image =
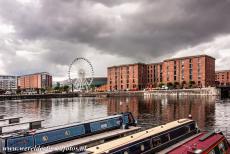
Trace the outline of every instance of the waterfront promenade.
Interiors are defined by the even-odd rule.
[[[43,99],[52,98],[66,98],[77,97],[80,95],[77,93],[73,93],[63,94],[60,93],[56,94],[42,94],[26,95],[0,95],[0,101],[7,100],[13,100],[28,99],[41,99],[45,98]]]
[[[208,88],[204,88],[184,89],[179,89],[165,90],[161,89],[144,91],[123,91],[103,92],[85,92],[65,93],[44,94],[24,95],[0,95],[0,101],[7,100],[11,100],[30,99],[36,99],[59,98],[63,98],[82,97],[108,97],[127,96],[148,96],[153,95],[157,96],[168,95],[189,96],[197,95],[198,96],[222,96],[223,90],[214,87],[210,87]],[[229,89],[227,89],[228,91],[229,94]]]

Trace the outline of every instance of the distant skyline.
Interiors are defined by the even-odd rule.
[[[0,0],[0,75],[16,75],[29,74],[37,72],[50,72],[54,77],[54,81],[58,81],[67,79],[68,66],[75,57],[84,57],[90,60],[95,70],[95,76],[106,76],[106,71],[108,66],[139,62],[148,63],[159,62],[165,59],[184,56],[189,56],[201,54],[206,54],[216,58],[216,70],[225,70],[230,69],[230,0],[147,0],[45,0]]]

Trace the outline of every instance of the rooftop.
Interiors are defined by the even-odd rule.
[[[217,70],[216,73],[219,73],[230,72],[230,70]]]
[[[144,65],[154,65],[161,64],[166,61],[178,60],[191,58],[206,57],[210,58],[215,60],[215,58],[205,54],[201,54],[203,55],[196,55],[192,56],[180,57],[176,58],[166,59],[162,62],[150,63],[147,64],[138,62],[139,63],[127,64],[117,65],[108,67],[109,70],[109,68],[113,68],[125,66],[139,65],[137,64]]]
[[[18,76],[10,75],[0,75],[0,77],[16,77]]]
[[[36,72],[38,73],[28,74],[18,76],[20,77],[33,75],[44,74],[50,75],[50,73],[46,72]]]
[[[191,56],[180,57],[176,58],[166,59],[163,61],[167,61],[178,60],[192,58],[205,57],[211,58],[215,60],[215,58],[205,54],[201,55],[197,55]]]
[[[143,63],[138,62],[138,63],[129,64],[125,64],[113,66],[107,67],[110,68],[119,67],[126,66],[139,65],[145,65],[147,64]]]

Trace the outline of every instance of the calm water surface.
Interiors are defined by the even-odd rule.
[[[138,120],[139,125],[145,128],[155,126],[181,118],[186,118],[190,114],[192,114],[193,118],[197,121],[200,128],[205,129],[228,129],[230,132],[230,100],[219,100],[215,97],[206,97],[196,96],[178,97],[172,96],[170,97],[122,97],[100,98],[72,98],[28,100],[6,101],[0,102],[0,114],[5,114],[11,116],[20,116],[24,117],[23,121],[26,121],[36,119],[45,119],[43,126],[49,127],[78,121],[82,121],[114,114],[127,111],[131,111]]]

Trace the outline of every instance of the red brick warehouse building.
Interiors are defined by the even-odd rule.
[[[49,73],[45,72],[40,72],[42,73],[37,73],[31,74],[20,76],[18,78],[18,87],[21,89],[40,89],[44,88],[42,89],[52,88],[52,77]]]
[[[225,86],[230,85],[230,70],[224,70],[222,71],[216,71],[216,84],[219,85]]]
[[[137,90],[142,89],[146,87],[147,79],[147,69],[146,64],[140,63],[134,63],[136,64],[132,64],[122,65],[118,66],[108,67],[107,72],[108,70],[107,79],[108,89],[111,90],[122,90],[133,89]]]
[[[196,56],[183,57],[179,58],[167,59],[160,63],[153,63],[149,64],[139,63],[131,64],[116,66],[108,67],[107,71],[108,75],[108,90],[141,90],[145,88],[151,88],[159,86],[161,84],[173,83],[184,84],[189,84],[192,80],[197,87],[206,87],[215,85],[215,58],[207,55],[198,55]]]
[[[207,55],[196,55],[198,56],[193,56],[177,58],[164,60],[163,69],[163,82],[166,83],[174,83],[185,84],[189,84],[190,80],[194,82],[196,86],[201,87],[215,86],[215,58],[212,57]]]

